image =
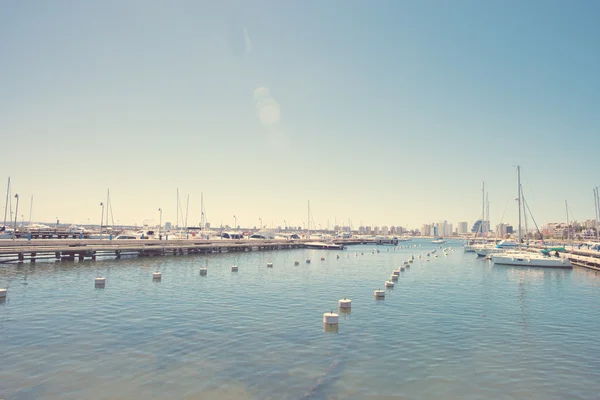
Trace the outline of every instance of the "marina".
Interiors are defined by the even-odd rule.
[[[414,240],[411,247],[396,247],[380,252],[372,251],[373,244],[359,245],[343,251],[327,251],[324,261],[304,264],[295,261],[321,258],[324,250],[297,248],[274,252],[191,253],[184,257],[103,258],[93,262],[57,263],[49,261],[0,266],[0,286],[9,286],[6,298],[0,305],[0,327],[3,339],[3,362],[0,366],[0,396],[5,398],[94,399],[124,398],[281,399],[359,399],[383,397],[424,398],[522,398],[526,392],[545,399],[593,398],[600,389],[599,344],[592,337],[600,328],[593,307],[580,308],[579,304],[600,304],[600,273],[584,269],[563,270],[500,266],[461,250],[461,242],[449,240],[442,249],[426,240]],[[393,288],[382,285],[391,272],[397,279]],[[102,285],[92,283],[101,277]]]

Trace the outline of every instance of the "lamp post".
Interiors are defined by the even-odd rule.
[[[158,210],[160,214],[159,221],[159,234],[160,236],[162,225],[162,210],[160,207]]]
[[[233,216],[234,220],[234,230],[238,229],[237,228],[237,218],[234,214]]]
[[[284,222],[284,226],[285,226],[284,230],[287,231],[287,223],[285,219]]]
[[[100,231],[101,234],[102,232],[102,227],[104,211],[104,205],[102,201],[100,204],[100,205],[102,209],[101,214]]]
[[[259,218],[260,223],[259,227],[259,231],[262,230],[262,218]]]
[[[13,230],[14,233],[16,233],[16,226],[18,218],[18,213],[19,195],[17,194],[15,194],[16,201],[15,218]]]

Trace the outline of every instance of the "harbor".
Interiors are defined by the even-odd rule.
[[[523,393],[535,392],[540,398],[569,398],[575,391],[583,398],[593,398],[600,388],[597,359],[598,343],[592,337],[600,327],[593,308],[579,305],[600,303],[600,273],[584,269],[564,270],[493,266],[489,261],[461,251],[461,241],[449,240],[442,248],[425,239],[416,239],[401,246],[380,247],[371,243],[331,252],[300,247],[277,251],[235,251],[215,253],[192,253],[184,257],[98,258],[96,262],[63,262],[11,263],[0,266],[1,283],[8,288],[7,300],[0,304],[0,328],[3,340],[3,362],[0,368],[0,395],[5,398],[73,399],[78,398],[165,398],[169,397],[215,399],[325,399],[330,398],[363,399],[376,394],[381,397],[442,398],[451,393],[454,398],[520,398]],[[106,279],[101,289],[93,284],[99,275]],[[384,287],[388,275],[395,285]],[[494,372],[494,385],[488,378]]]

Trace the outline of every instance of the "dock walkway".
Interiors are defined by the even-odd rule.
[[[155,256],[214,253],[276,250],[304,248],[304,244],[311,240],[211,240],[197,239],[175,240],[138,239],[126,240],[86,239],[14,239],[0,240],[0,263],[33,261],[44,259],[51,259],[71,261],[76,259],[80,260],[114,256],[116,258],[126,255],[133,255],[142,257]],[[334,243],[344,245],[358,244],[357,239],[338,239]],[[368,243],[364,240],[359,243]]]

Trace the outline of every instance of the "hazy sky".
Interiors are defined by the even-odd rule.
[[[7,176],[13,179],[13,193],[21,195],[20,213],[28,220],[30,196],[34,195],[33,220],[83,223],[98,223],[107,188],[111,190],[115,222],[126,223],[158,223],[158,207],[163,208],[163,222],[176,220],[176,188],[184,199],[190,194],[189,225],[200,220],[200,192],[204,193],[207,216],[212,225],[239,223],[243,226],[288,224],[305,223],[308,199],[317,225],[352,220],[352,224],[417,226],[439,220],[473,222],[481,213],[481,181],[488,186],[492,224],[516,221],[516,163],[522,166],[524,190],[535,218],[541,223],[565,219],[565,199],[576,219],[594,218],[593,187],[600,185],[600,1],[237,1],[111,1],[0,1],[0,134],[2,154],[0,185],[2,207]]]

